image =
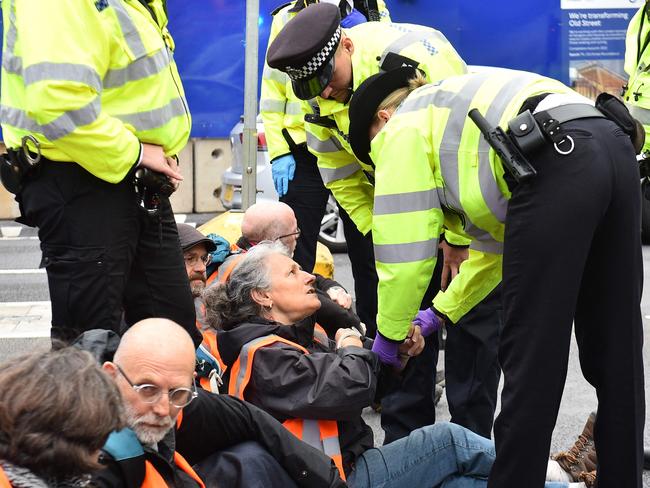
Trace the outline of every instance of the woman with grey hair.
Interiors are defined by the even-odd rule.
[[[361,417],[361,410],[372,402],[378,385],[398,373],[387,366],[383,368],[370,348],[372,340],[360,337],[356,329],[340,329],[336,334],[336,341],[328,341],[317,325],[304,319],[313,315],[320,304],[313,291],[314,277],[300,269],[281,246],[271,243],[261,243],[252,248],[234,270],[226,284],[206,290],[204,294],[207,312],[222,324],[218,345],[221,356],[228,366],[227,382],[230,394],[246,400],[267,411],[298,437],[329,455],[351,487],[452,486],[457,487],[482,486],[494,460],[494,450],[492,442],[454,424],[437,424],[416,430],[409,436],[376,449],[372,433]],[[423,346],[419,327],[413,326],[410,340],[400,350],[405,356],[418,354]],[[550,485],[560,488],[567,484]]]
[[[98,462],[98,456],[110,433],[123,427],[121,398],[115,384],[101,369],[90,353],[71,347],[45,352],[38,352],[8,360],[0,366],[0,487],[27,488],[89,487],[90,478],[87,474],[102,467]]]

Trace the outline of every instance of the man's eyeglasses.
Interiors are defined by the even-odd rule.
[[[212,260],[212,254],[207,254],[200,256],[193,254],[184,254],[184,260],[187,265],[192,267],[197,265],[200,260],[206,267],[210,264]]]
[[[115,364],[116,368],[139,396],[142,401],[146,403],[156,403],[161,397],[163,393],[163,389],[156,385],[150,384],[134,384],[126,375],[119,365]],[[198,396],[195,381],[192,388],[180,387],[166,391],[170,404],[178,408],[182,408],[188,405],[192,400]]]
[[[290,237],[294,236],[299,237],[301,233],[301,231],[299,227],[297,227],[295,232],[279,236],[274,240],[279,240],[283,238]]]

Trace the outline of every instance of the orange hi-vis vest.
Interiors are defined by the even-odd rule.
[[[210,359],[206,362],[216,363],[220,369],[216,368],[212,368],[207,377],[199,375],[199,380],[200,384],[204,389],[213,393],[219,393],[219,388],[222,384],[222,378],[227,368],[225,363],[220,356],[217,344],[217,332],[208,326],[205,317],[205,304],[201,298],[197,297],[194,301],[195,305],[196,319],[196,325],[198,330],[202,333],[203,339],[200,348],[207,357],[200,358],[199,350],[197,353],[197,360]]]
[[[1,466],[0,468],[0,488],[12,488],[11,484],[9,480],[5,474]]]
[[[141,487],[144,488],[169,488],[163,477],[158,473],[153,464],[148,461],[145,461],[145,477]],[[203,482],[189,464],[178,452],[174,452],[174,456],[173,460],[176,466],[187,474],[193,479],[194,479],[201,488],[206,488]]]
[[[168,486],[163,477],[158,473],[153,464],[148,461],[145,461],[145,478],[142,484],[142,488],[157,488],[168,487]],[[175,450],[173,460],[175,465],[196,481],[201,488],[205,488],[205,485],[198,475],[184,458]],[[182,423],[183,411],[181,410],[178,415],[176,422],[176,428],[178,429]]]
[[[338,423],[334,420],[294,419],[289,419],[283,422],[284,427],[301,440],[329,456],[335,463],[339,471],[341,478],[345,480],[338,430]],[[228,393],[245,401],[245,389],[250,381],[255,353],[261,348],[280,342],[296,348],[305,354],[309,354],[309,350],[298,344],[273,334],[252,340],[243,346],[237,359],[231,369]],[[328,339],[326,334],[320,326],[316,325],[314,333],[314,340],[327,344]]]

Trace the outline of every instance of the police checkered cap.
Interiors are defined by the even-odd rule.
[[[328,64],[334,54],[342,36],[340,25],[341,18],[339,8],[329,3],[317,3],[308,6],[296,14],[280,31],[269,47],[267,53],[267,62],[270,67],[286,72],[294,82],[301,82],[318,75]]]
[[[299,80],[311,77],[315,73],[326,64],[332,56],[338,45],[341,35],[340,26],[322,49],[311,59],[303,66],[299,68],[287,67],[285,68],[286,72],[292,80]]]

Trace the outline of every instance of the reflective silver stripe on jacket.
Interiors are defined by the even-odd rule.
[[[392,264],[414,262],[432,258],[437,255],[438,245],[438,238],[425,241],[399,244],[374,244],[375,257],[378,262],[388,264]]]
[[[186,114],[184,102],[181,98],[175,98],[166,105],[152,110],[128,114],[114,115],[118,119],[133,126],[136,131],[142,131],[154,129],[163,126],[175,117]]]
[[[422,191],[387,195],[376,195],[374,199],[374,206],[373,215],[384,215],[429,210],[436,208],[440,209],[440,204],[437,191],[436,189]]]
[[[141,38],[131,18],[125,8],[121,0],[108,0],[109,5],[114,9],[122,31],[123,36],[129,48],[132,52],[135,58],[138,58],[146,55],[147,53]]]
[[[273,81],[281,84],[285,84],[288,80],[288,75],[280,70],[270,68],[268,65],[265,65],[263,71],[262,78],[265,80]]]
[[[650,110],[646,109],[633,105],[626,101],[626,105],[629,110],[631,115],[643,125],[645,126],[650,125]]]
[[[306,135],[307,143],[308,147],[320,153],[332,153],[341,151],[343,148],[340,142],[335,138],[331,137],[323,141],[319,139],[308,131]]]
[[[483,198],[491,212],[497,219],[500,223],[505,223],[508,202],[498,186],[490,164],[489,153],[490,147],[485,138],[481,136],[479,142],[479,178],[480,186]],[[535,75],[526,73],[516,76],[510,80],[501,88],[484,115],[487,120],[495,127],[499,124],[507,107],[515,96],[526,86],[537,77]]]
[[[249,357],[251,350],[255,348],[260,343],[267,340],[269,336],[262,336],[246,343],[241,349],[239,357],[240,367],[239,371],[235,380],[235,394],[238,398],[243,399],[243,391],[239,392],[245,378],[249,363]]]
[[[341,455],[340,443],[338,437],[329,437],[322,439],[322,449],[325,454],[330,457]]]
[[[321,438],[320,426],[317,420],[305,419],[301,421],[303,427],[301,440],[330,457],[341,455],[339,439],[336,437],[329,437],[322,439]]]
[[[7,8],[9,9],[9,25],[7,31],[3,53],[2,52],[3,59],[2,63],[5,70],[10,73],[16,74],[20,74],[22,70],[22,62],[21,58],[15,56],[15,45],[17,36],[16,19],[14,0],[8,0]]]
[[[285,109],[286,103],[284,100],[262,99],[260,102],[260,111],[263,112],[281,113],[285,113]]]
[[[490,253],[495,254],[503,254],[503,243],[496,241],[488,235],[488,240],[483,240],[481,241],[477,240],[473,240],[470,244],[470,249],[476,250],[482,252]]]
[[[4,105],[0,107],[0,119],[3,123],[17,128],[35,133],[42,133],[48,140],[53,141],[63,137],[71,133],[78,127],[90,124],[96,120],[101,109],[101,103],[98,95],[94,100],[85,106],[75,110],[67,111],[53,121],[47,124],[41,125],[28,116],[26,112],[20,109],[9,107]]]
[[[56,80],[57,81],[69,81],[82,83],[94,89],[96,93],[101,93],[102,89],[102,82],[98,73],[90,67],[80,64],[43,62],[26,67],[23,72],[23,81],[25,86],[42,81]]]
[[[293,101],[288,101],[285,108],[285,113],[288,115],[299,115],[304,113],[303,105],[301,102]]]
[[[139,80],[159,73],[170,65],[172,60],[171,56],[165,45],[158,51],[152,55],[139,58],[123,68],[108,70],[103,80],[103,84],[104,88],[115,88],[124,85],[129,82]]]
[[[354,162],[338,168],[323,168],[319,166],[319,172],[324,184],[326,185],[334,181],[346,178],[352,175],[358,171],[362,171],[362,168],[358,162]]]
[[[383,63],[387,55],[392,52],[398,54],[408,46],[417,42],[422,42],[424,46],[431,54],[435,54],[438,50],[433,45],[427,42],[435,40],[443,42],[447,42],[445,37],[439,32],[434,29],[429,29],[423,30],[409,24],[404,24],[392,23],[391,27],[406,33],[394,41],[386,47],[381,56],[379,62],[380,66]]]

